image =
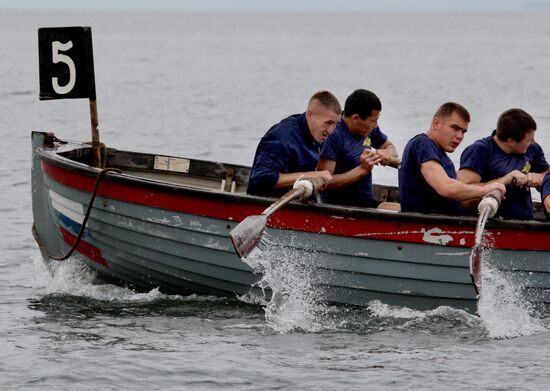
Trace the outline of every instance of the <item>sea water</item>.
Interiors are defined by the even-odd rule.
[[[390,13],[177,13],[25,12],[3,11],[0,15],[1,74],[0,105],[3,151],[1,155],[0,230],[0,390],[179,389],[289,390],[452,389],[547,390],[550,363],[548,323],[532,314],[518,295],[519,289],[498,273],[484,269],[484,291],[477,316],[446,307],[423,312],[372,302],[368,308],[346,308],[326,306],[316,300],[315,288],[307,282],[308,270],[297,270],[292,254],[278,254],[264,246],[255,266],[267,270],[262,283],[281,292],[277,300],[165,295],[157,290],[141,293],[101,282],[76,259],[45,265],[31,234],[30,130],[53,131],[61,138],[89,141],[89,114],[86,100],[38,101],[37,27],[83,25],[92,27],[100,134],[103,142],[114,148],[168,154],[250,165],[260,137],[271,125],[287,115],[303,111],[308,98],[317,90],[330,89],[342,102],[356,87],[376,91],[383,103],[380,126],[401,153],[408,139],[428,129],[432,114],[440,104],[453,99],[469,108],[473,120],[462,146],[451,156],[456,166],[464,145],[490,134],[501,111],[519,106],[532,114],[538,123],[537,141],[549,151],[550,29],[546,13]],[[398,178],[394,169],[375,169],[374,182],[396,185]],[[283,279],[291,271],[300,272],[300,289],[290,289],[297,281]]]

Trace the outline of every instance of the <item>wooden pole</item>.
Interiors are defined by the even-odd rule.
[[[100,144],[98,125],[98,118],[96,100],[89,100],[91,125],[92,139],[93,155],[92,164],[96,167],[102,168],[102,160],[101,162],[102,153],[101,142]]]

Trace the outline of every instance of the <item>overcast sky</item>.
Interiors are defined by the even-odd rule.
[[[0,0],[0,8],[7,9],[23,9],[38,10],[49,9],[53,10],[62,9],[72,10],[77,9],[112,10],[179,10],[202,11],[248,11],[333,11],[337,10],[348,11],[356,10],[361,11],[505,11],[550,10],[550,2],[542,0],[90,0],[86,1],[78,0]]]

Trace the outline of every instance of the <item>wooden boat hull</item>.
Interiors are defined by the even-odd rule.
[[[143,289],[159,288],[165,292],[184,293],[194,292],[228,296],[262,293],[254,284],[260,277],[235,254],[228,232],[247,216],[259,213],[274,200],[243,194],[248,168],[213,163],[203,172],[193,174],[193,160],[187,172],[172,172],[165,166],[154,168],[159,156],[128,153],[110,150],[107,163],[122,169],[123,173],[108,173],[101,182],[82,240],[77,248],[78,257],[103,276]],[[305,268],[323,300],[333,303],[365,306],[372,300],[419,309],[427,309],[447,305],[476,312],[476,294],[469,275],[469,252],[473,243],[475,219],[435,215],[428,216],[411,213],[385,213],[376,210],[313,204],[292,203],[270,218],[267,230],[275,263],[278,257],[290,258]],[[62,254],[68,250],[79,232],[99,169],[86,165],[88,146],[56,143],[46,134],[33,131],[33,210],[36,234],[49,253]],[[537,306],[550,302],[550,226],[543,222],[496,222],[488,223],[487,232],[494,245],[491,255],[492,264],[509,275],[529,301]],[[232,178],[237,184],[237,192],[228,191],[221,178]],[[220,182],[219,188],[203,185],[202,183]],[[186,159],[174,161],[186,165]],[[191,185],[184,179],[193,177]]]

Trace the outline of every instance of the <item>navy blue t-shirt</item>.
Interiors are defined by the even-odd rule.
[[[387,140],[387,136],[381,132],[379,128],[372,130],[368,137],[352,134],[342,118],[339,122],[335,130],[327,139],[323,145],[321,152],[321,158],[329,159],[336,162],[334,174],[342,174],[360,165],[360,157],[365,148],[371,147],[378,148],[384,144]],[[372,191],[372,174],[369,173],[356,181],[345,187],[325,192],[321,197],[323,202],[333,204],[363,206],[371,206],[373,198]]]
[[[247,193],[257,195],[276,197],[282,196],[290,188],[274,188],[279,178],[279,173],[286,173],[314,171],[319,161],[319,153],[321,145],[314,140],[308,127],[305,113],[290,116],[271,127],[261,140],[257,148],[247,189]]]
[[[439,148],[435,142],[429,139],[427,135],[423,133],[412,138],[407,144],[404,150],[398,172],[400,205],[402,211],[456,215],[461,214],[461,209],[458,202],[441,196],[430,186],[424,178],[421,172],[421,165],[429,161],[435,161],[439,162],[448,176],[453,179],[456,179],[456,171],[453,163],[450,159],[445,151]]]
[[[544,171],[549,167],[544,155],[542,148],[537,144],[533,144],[529,146],[525,154],[512,154],[504,152],[493,139],[493,135],[484,138],[475,142],[464,150],[461,156],[461,161],[460,168],[473,170],[481,176],[481,182],[487,182],[491,180],[499,178],[514,170],[518,170],[526,174],[530,172],[539,173]],[[533,219],[533,207],[530,191],[513,185],[508,185],[506,188],[506,194],[496,215],[506,219],[519,219],[528,220]]]
[[[550,174],[547,174],[544,178],[541,187],[541,200],[544,204],[545,197],[550,196]],[[543,208],[547,219],[550,219],[550,215],[546,210],[543,204]]]

